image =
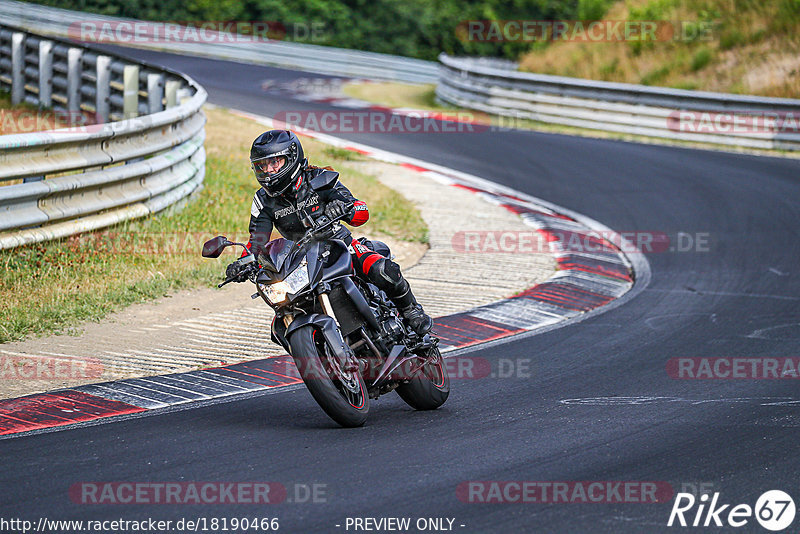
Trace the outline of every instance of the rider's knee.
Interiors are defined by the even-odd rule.
[[[384,281],[394,287],[401,285],[403,281],[403,277],[399,265],[393,261],[385,257],[384,259],[378,260],[373,267],[376,275],[380,277]]]

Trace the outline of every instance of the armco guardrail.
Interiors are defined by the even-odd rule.
[[[204,43],[162,39],[157,42],[146,39],[137,39],[133,29],[138,21],[56,8],[9,0],[0,0],[0,20],[41,33],[68,38],[70,27],[78,31],[81,23],[108,24],[112,34],[119,38],[120,44],[167,51],[176,53],[276,66],[340,76],[422,83],[435,83],[438,71],[436,62],[377,53],[276,40],[252,42],[237,42],[227,34],[210,31],[203,33],[210,36]]]
[[[588,80],[519,72],[512,63],[473,58],[455,58],[442,54],[439,58],[441,65],[437,96],[443,102],[498,115],[577,127],[670,139],[768,149],[800,150],[800,100],[682,90]]]
[[[24,102],[56,110],[61,119],[71,121],[92,117],[93,121],[53,130],[0,136],[0,249],[71,235],[158,212],[184,198],[201,186],[205,170],[204,131],[205,117],[200,109],[207,97],[205,90],[190,79],[172,71],[37,35],[0,23],[0,89],[11,92],[13,104]],[[7,121],[33,122],[31,111],[21,110],[4,111]]]

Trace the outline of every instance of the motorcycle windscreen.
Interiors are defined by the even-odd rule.
[[[309,251],[309,250],[320,246],[316,243],[301,249],[296,248],[293,242],[284,238],[278,238],[268,243],[265,247],[263,252],[275,268],[277,274],[273,277],[278,280],[283,280],[298,267]],[[312,273],[315,266],[310,266]],[[315,258],[319,253],[312,254]]]
[[[283,238],[279,238],[273,240],[266,244],[262,253],[263,253],[277,272],[281,272],[283,270],[284,264],[292,251],[293,246],[293,242]]]

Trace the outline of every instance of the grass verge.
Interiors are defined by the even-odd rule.
[[[346,95],[359,99],[393,108],[411,108],[421,110],[440,110],[444,108],[436,102],[435,84],[409,84],[397,82],[357,82],[343,84],[343,91]]]
[[[616,0],[601,18],[606,21],[658,21],[660,27],[655,39],[624,39],[597,41],[575,39],[539,42],[520,60],[521,70],[544,74],[690,89],[794,98],[800,94],[800,0]]]
[[[248,166],[249,147],[253,139],[263,131],[263,126],[222,109],[206,109],[207,158],[204,188],[193,195],[182,209],[173,209],[146,219],[126,222],[104,230],[0,252],[0,344],[37,334],[77,333],[80,321],[97,321],[113,311],[130,304],[157,298],[179,289],[218,283],[225,261],[203,259],[199,254],[202,243],[217,234],[246,241],[250,205],[257,185]],[[419,213],[412,203],[371,176],[356,169],[358,155],[332,148],[311,139],[303,138],[304,149],[312,163],[333,166],[341,173],[343,182],[370,206],[371,218],[365,233],[380,232],[403,240],[424,242],[428,231]]]

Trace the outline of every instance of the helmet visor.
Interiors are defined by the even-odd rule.
[[[258,159],[251,162],[254,171],[256,176],[259,181],[268,181],[273,178],[279,176],[286,165],[288,160],[287,155],[277,155]]]

